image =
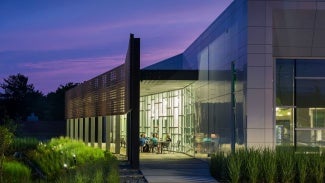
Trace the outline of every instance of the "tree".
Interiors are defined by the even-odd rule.
[[[47,111],[47,115],[49,118],[49,120],[64,120],[65,118],[65,92],[74,87],[78,85],[78,83],[74,83],[70,82],[64,85],[60,85],[55,92],[52,92],[48,94],[46,98],[47,102],[48,109]]]
[[[8,99],[12,99],[17,101],[21,101],[26,95],[29,92],[34,90],[34,88],[33,84],[28,84],[28,77],[25,76],[19,73],[16,75],[11,75],[6,79],[4,79],[4,83],[0,84],[0,86],[4,91],[5,92],[3,96]]]
[[[37,90],[38,91],[34,91],[28,92],[25,98],[26,107],[27,114],[31,114],[32,113],[36,114],[39,118],[40,119],[44,119],[45,117],[46,99],[46,98],[43,94],[43,93]]]
[[[28,108],[28,105],[32,104],[36,101],[42,99],[40,98],[45,97],[39,91],[35,91],[34,88],[33,84],[28,84],[28,77],[25,76],[19,73],[16,75],[11,75],[6,79],[4,79],[4,83],[1,83],[0,86],[4,91],[4,93],[1,97],[2,101],[2,106],[4,106],[6,111],[10,118],[17,119],[24,119],[29,113],[33,111],[33,109],[32,108]],[[34,97],[37,96],[37,98]]]

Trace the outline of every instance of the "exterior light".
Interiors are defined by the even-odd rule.
[[[76,165],[76,156],[77,155],[73,154],[73,160],[75,167]]]

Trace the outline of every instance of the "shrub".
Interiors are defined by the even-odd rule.
[[[5,158],[5,156],[4,154],[12,142],[13,134],[12,132],[11,132],[6,128],[2,126],[0,126],[0,182],[2,182],[3,176],[3,166]]]
[[[261,160],[261,169],[265,182],[269,183],[273,183],[276,182],[277,167],[276,158],[274,151],[271,150],[267,148],[262,151]]]
[[[63,183],[67,182],[76,183],[85,183],[89,182],[90,183],[94,182],[98,183],[107,182],[111,182],[116,183],[114,182],[119,182],[118,163],[117,159],[115,158],[105,158],[96,161],[90,162],[85,163],[84,165],[80,166],[75,169],[67,169],[67,172],[61,176],[58,180],[57,178],[57,182],[61,182]]]
[[[54,151],[48,147],[44,145],[40,145],[37,149],[28,153],[27,155],[42,171],[46,176],[48,180],[54,180],[58,175],[62,169],[63,168],[64,160],[62,159],[64,156],[58,152]]]
[[[278,168],[280,181],[284,183],[291,182],[294,180],[295,174],[295,163],[294,159],[295,153],[293,148],[290,147],[286,148],[280,149],[276,151],[276,155]]]
[[[261,161],[260,158],[260,152],[259,150],[251,149],[247,150],[249,151],[244,152],[246,155],[246,160],[245,164],[246,168],[245,169],[247,173],[249,181],[250,182],[255,183],[258,181],[260,169],[259,165]]]
[[[228,159],[227,164],[228,174],[229,178],[232,183],[236,183],[239,182],[241,174],[241,170],[242,160],[239,156],[239,153],[235,152],[235,153],[230,154],[227,159]]]
[[[20,152],[27,153],[28,151],[36,149],[40,141],[35,138],[27,137],[24,138],[14,138],[12,143],[9,148],[9,153],[12,154],[15,152]]]
[[[211,157],[210,171],[211,175],[217,179],[218,180],[226,180],[227,176],[226,178],[227,171],[226,173],[227,161],[227,159],[224,153],[220,151],[215,154],[214,153]]]
[[[30,182],[31,178],[31,170],[26,166],[18,162],[14,161],[9,161],[11,162],[5,162],[3,166],[3,173],[4,177],[3,182],[10,182],[14,183],[27,182],[25,183]]]
[[[61,137],[52,139],[46,144],[40,144],[37,149],[29,153],[29,157],[41,168],[46,175],[49,181],[53,181],[56,179],[57,182],[93,182],[95,181],[100,182],[99,178],[101,175],[105,175],[104,177],[109,177],[111,172],[114,174],[113,169],[118,169],[118,162],[116,158],[110,153],[97,148],[89,147],[85,145],[82,141],[73,140],[66,138]],[[102,181],[104,181],[103,177]]]
[[[280,182],[284,183],[289,182],[306,182],[307,179],[313,182],[324,182],[325,174],[325,154],[321,154],[320,152],[314,152],[311,154],[296,152],[294,148],[289,146],[283,146],[274,150],[266,148],[267,149],[257,149],[239,150],[226,156],[221,151],[213,155],[212,154],[210,170],[212,175],[218,180],[224,182],[264,182],[271,183]],[[227,176],[222,175],[223,171],[227,171]]]
[[[313,177],[314,181],[314,182],[321,183],[325,180],[324,179],[325,163],[324,160],[320,154],[314,154],[309,157],[312,157],[310,161],[310,175]]]
[[[307,170],[308,172],[308,164],[309,158],[308,154],[304,153],[300,154],[296,154],[295,158],[296,164],[296,168],[298,176],[297,176],[299,183],[303,183],[307,181],[306,180],[308,174]]]

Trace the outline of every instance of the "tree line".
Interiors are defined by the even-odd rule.
[[[64,85],[60,85],[55,92],[51,92],[45,95],[40,91],[35,89],[34,85],[28,82],[28,77],[19,73],[15,75],[11,75],[7,78],[3,79],[3,82],[0,83],[0,87],[4,90],[0,93],[0,122],[3,123],[5,119],[9,118],[17,122],[20,121],[25,121],[30,114],[33,113],[38,116],[39,120],[50,121],[65,120],[65,92],[70,89],[78,85],[78,83],[74,83],[70,82]]]

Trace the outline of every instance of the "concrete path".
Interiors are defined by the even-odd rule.
[[[197,159],[188,156],[183,154],[170,154],[156,154],[147,156],[143,155],[140,156],[140,169],[148,182],[151,183],[186,183],[195,182],[214,183],[218,182],[210,175],[209,166],[207,162]]]

